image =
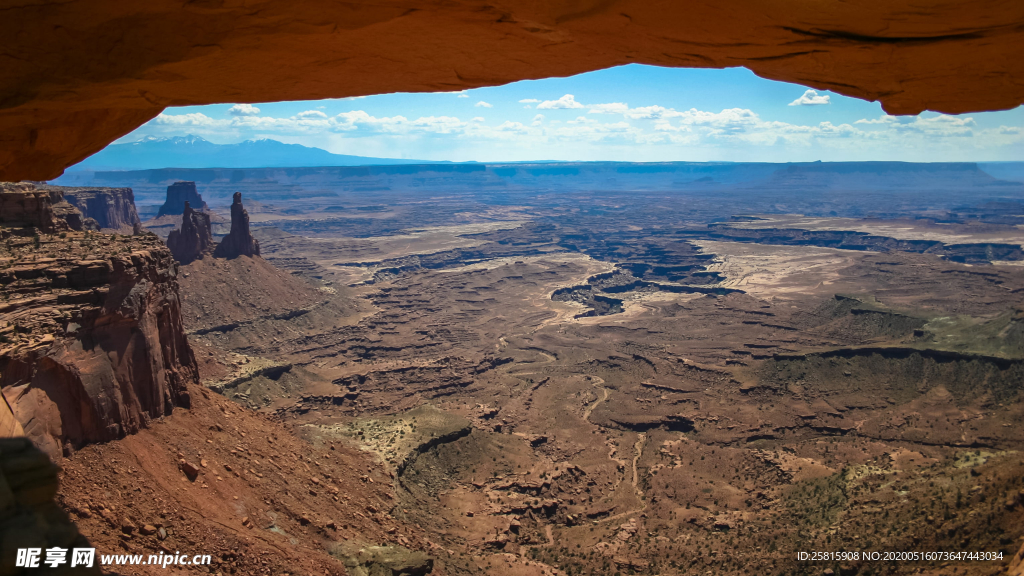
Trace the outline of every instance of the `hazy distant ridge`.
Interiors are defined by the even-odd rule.
[[[322,149],[295,144],[287,144],[271,139],[250,140],[234,144],[216,144],[199,136],[189,135],[163,138],[150,137],[134,142],[111,145],[84,161],[68,169],[69,172],[88,170],[141,170],[159,168],[242,168],[320,166],[347,166],[422,163],[431,163],[430,161],[381,158],[334,154]]]

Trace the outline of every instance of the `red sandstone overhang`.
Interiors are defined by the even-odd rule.
[[[144,0],[0,0],[0,180],[49,179],[160,113],[166,106],[330,98],[403,91],[446,91],[501,84],[517,80],[568,75],[628,63],[684,67],[746,67],[763,76],[880,102],[890,114],[913,114],[925,110],[955,113],[1012,108],[1024,102],[1024,3],[1019,0],[501,0],[351,0]]]

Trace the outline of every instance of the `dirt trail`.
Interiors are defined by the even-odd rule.
[[[613,521],[628,517],[641,513],[647,509],[647,502],[644,498],[644,493],[639,487],[639,483],[638,462],[642,456],[643,446],[646,439],[646,433],[640,433],[637,440],[634,444],[634,456],[632,460],[632,473],[631,484],[640,503],[638,508],[633,509],[598,520],[599,524]],[[611,449],[608,457],[624,468],[627,461],[614,458],[616,447],[609,442]],[[615,485],[614,490],[622,480],[620,479]]]
[[[556,357],[546,352],[539,350],[528,350],[536,353],[546,358],[541,361],[521,362],[517,362],[516,365],[517,370],[509,370],[509,375],[516,376],[522,376],[536,374],[535,370],[539,367],[547,365],[557,361]]]
[[[643,447],[646,437],[646,433],[639,433],[638,438],[634,446],[635,454],[632,463],[632,485],[638,497],[642,500],[644,495],[643,491],[639,488],[638,479],[638,462],[642,455]]]
[[[607,400],[609,396],[609,389],[602,387],[600,388],[603,394],[603,396],[588,406],[585,410],[583,416],[583,420],[589,424],[590,422],[589,418],[595,408],[603,402]],[[604,380],[598,377],[590,377],[594,380],[593,385],[597,387],[604,383]]]

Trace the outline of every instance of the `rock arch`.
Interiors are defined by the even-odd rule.
[[[0,180],[48,179],[157,115],[165,106],[340,97],[402,91],[458,90],[533,78],[568,75],[629,63],[687,67],[748,67],[759,75],[882,102],[888,112],[907,114],[927,109],[950,113],[1013,108],[1024,101],[1024,4],[1018,0],[663,0],[349,0],[186,0],[55,2],[0,1]]]

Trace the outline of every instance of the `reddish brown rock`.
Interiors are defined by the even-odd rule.
[[[141,224],[135,205],[133,189],[129,188],[89,188],[46,186],[42,188],[54,192],[60,192],[64,200],[81,212],[84,218],[92,218],[101,229],[117,231],[119,233],[131,233],[134,227]]]
[[[190,204],[187,200],[184,206],[181,228],[170,232],[167,239],[167,244],[176,260],[184,265],[201,258],[213,250],[213,240],[209,214],[192,210]]]
[[[188,384],[197,382],[197,364],[182,327],[175,264],[169,251],[155,235],[130,237],[70,232],[63,237],[45,237],[37,249],[29,238],[11,238],[9,267],[0,271],[0,284],[9,296],[0,307],[0,389],[28,437],[54,457],[87,443],[115,439],[145,427],[151,420],[171,413],[175,406],[189,406]],[[57,257],[37,258],[40,253]]]
[[[1008,576],[1024,576],[1024,544],[1022,544],[1018,552],[1011,557],[1009,561],[1009,565],[1007,571]]]
[[[69,229],[68,224],[63,220],[56,218],[51,197],[48,191],[39,189],[32,183],[0,183],[0,222],[8,226],[36,228],[39,232],[48,233]]]
[[[185,460],[180,460],[179,466],[183,473],[188,477],[190,481],[195,481],[199,474],[199,468],[193,464]]]
[[[231,228],[229,233],[219,244],[214,252],[214,256],[220,258],[235,258],[239,256],[260,256],[259,243],[253,238],[250,232],[248,212],[243,208],[240,191],[233,194],[233,202],[231,208]]]
[[[82,231],[86,229],[95,230],[99,230],[99,227],[95,220],[84,216],[79,209],[67,201],[62,192],[58,190],[50,190],[49,192],[55,219],[64,221],[70,230],[78,231]]]
[[[536,0],[510,2],[403,0],[385,3],[316,1],[184,4],[167,0],[137,3],[97,0],[87,3],[7,3],[0,27],[6,59],[0,70],[0,179],[49,179],[172,106],[226,102],[255,102],[331,98],[394,92],[447,91],[577,73],[631,63],[684,67],[747,67],[760,76],[881,102],[888,113],[909,114],[927,109],[950,113],[1013,108],[1024,101],[1024,42],[1020,41],[1019,23],[1024,20],[1024,3],[1014,0],[954,0],[928,3],[880,0],[829,3],[750,0],[687,2]]]
[[[203,201],[202,197],[198,192],[194,181],[179,181],[168,186],[166,199],[164,204],[159,209],[158,216],[183,214],[187,205],[195,205],[199,211],[204,211],[208,209],[207,204]]]

